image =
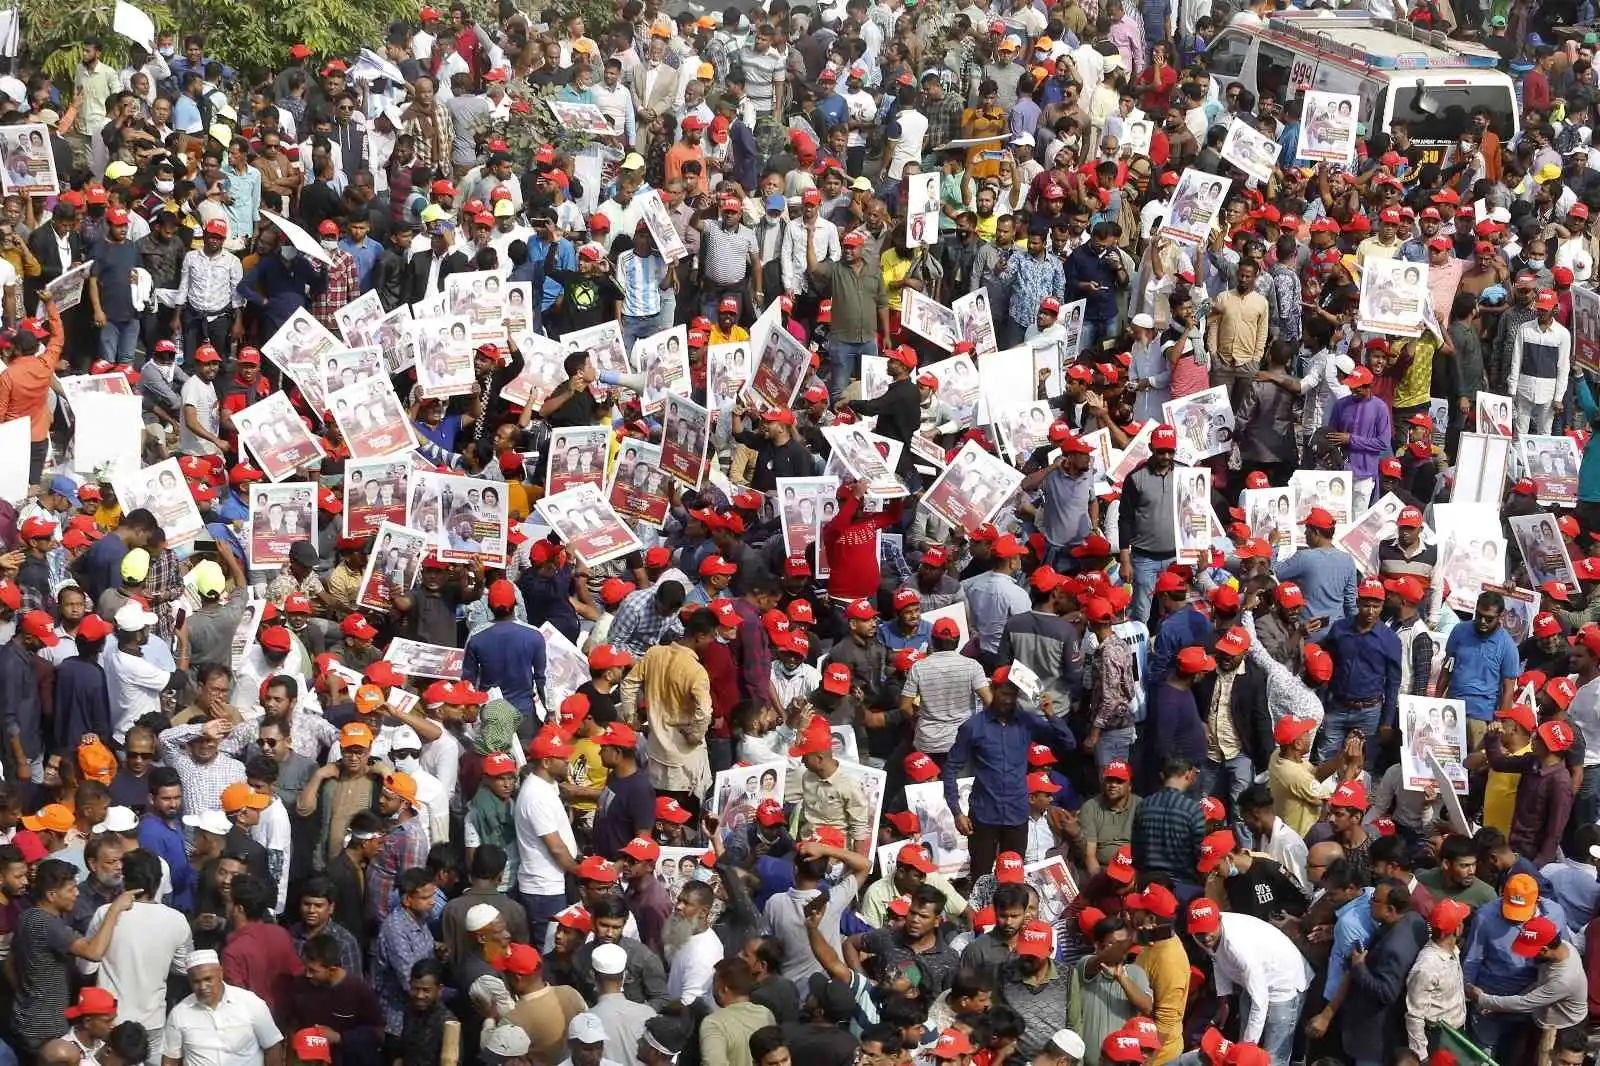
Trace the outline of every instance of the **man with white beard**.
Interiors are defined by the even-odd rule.
[[[720,939],[711,929],[712,889],[704,882],[691,882],[681,887],[674,914],[668,920],[663,937],[664,952],[670,967],[667,992],[669,999],[688,1006],[711,992],[714,966],[723,958],[723,946]]]

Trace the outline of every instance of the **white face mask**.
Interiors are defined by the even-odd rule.
[[[339,242],[335,239],[325,238],[318,241],[320,245],[323,249],[331,252],[337,248]]]
[[[279,253],[281,258],[286,262],[291,262],[297,257],[298,253],[296,249],[287,244],[280,247]]]
[[[175,186],[175,182],[171,180],[162,180],[158,179],[155,183],[155,188],[158,193],[162,195],[170,195],[174,190]]]

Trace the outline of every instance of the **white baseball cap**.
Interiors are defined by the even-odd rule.
[[[606,1029],[601,1018],[592,1012],[583,1012],[573,1017],[568,1026],[567,1040],[587,1044],[601,1044],[607,1039]]]
[[[1037,143],[1032,133],[1024,132],[1013,137],[1010,143],[1019,146],[1033,146]]]
[[[113,806],[108,809],[104,821],[93,826],[91,831],[93,835],[108,833],[126,834],[135,831],[139,825],[138,817],[131,808],[124,806]]]
[[[226,836],[232,830],[232,823],[221,809],[212,809],[199,814],[184,815],[182,819],[183,823],[192,828],[219,836]]]
[[[135,633],[157,624],[159,620],[155,614],[149,611],[139,602],[131,600],[115,612],[113,621],[117,629],[124,632]]]

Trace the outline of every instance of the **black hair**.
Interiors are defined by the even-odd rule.
[[[434,878],[432,873],[424,867],[415,867],[402,872],[399,879],[398,890],[401,897],[409,896],[425,886],[432,886]]]
[[[507,864],[507,856],[504,848],[494,844],[484,844],[475,849],[468,874],[473,880],[498,881],[503,874]]]
[[[247,873],[242,873],[234,877],[231,887],[231,895],[232,903],[243,911],[246,918],[252,921],[259,921],[264,918],[275,901],[276,895],[275,889],[264,879]]]

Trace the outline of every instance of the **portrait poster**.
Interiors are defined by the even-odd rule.
[[[1262,489],[1246,489],[1241,494],[1241,505],[1252,536],[1265,539],[1272,545],[1274,559],[1280,561],[1291,557],[1296,550],[1295,491],[1286,487],[1270,487]]]
[[[131,473],[116,472],[111,482],[124,515],[143,507],[151,512],[165,533],[169,546],[182,545],[195,538],[205,526],[175,456]]]
[[[661,448],[657,445],[629,438],[619,445],[618,456],[605,494],[616,514],[622,518],[661,527],[671,506],[673,477],[661,466]]]
[[[1051,341],[1044,344],[1035,344],[1029,345],[1033,361],[1034,379],[1037,380],[1039,374],[1046,373],[1043,383],[1044,394],[1048,400],[1058,398],[1063,392],[1064,365],[1061,341]]]
[[[504,337],[515,338],[524,333],[531,331],[534,305],[531,282],[522,281],[512,282],[507,281],[502,287],[503,294],[501,311],[504,327]]]
[[[230,668],[237,674],[249,649],[255,647],[261,621],[267,605],[267,600],[257,598],[253,590],[245,589],[246,598],[242,616],[232,636],[230,643]]]
[[[1118,154],[1130,157],[1143,157],[1148,158],[1154,134],[1154,123],[1147,118],[1130,115],[1128,121],[1123,122],[1123,135]]]
[[[624,131],[614,128],[602,109],[598,105],[572,101],[545,99],[545,103],[558,126],[568,131],[595,136],[620,136]]]
[[[1277,141],[1258,132],[1241,119],[1234,118],[1229,127],[1221,149],[1222,158],[1237,167],[1258,182],[1265,184],[1269,181],[1282,149]]]
[[[788,766],[785,761],[776,760],[745,766],[737,766],[715,774],[709,809],[718,819],[721,828],[736,831],[754,822],[757,809],[762,802],[770,800],[783,805]]]
[[[1348,529],[1336,534],[1334,543],[1351,555],[1362,574],[1378,574],[1378,550],[1381,543],[1395,536],[1396,520],[1405,503],[1393,493],[1386,494],[1354,520]]]
[[[957,314],[954,310],[914,289],[907,288],[902,290],[902,326],[949,352],[953,351],[956,343],[961,337]]]
[[[1063,328],[1063,336],[1060,342],[1062,371],[1083,352],[1083,335],[1082,324],[1087,302],[1085,298],[1064,304],[1058,320]]]
[[[847,779],[854,780],[866,798],[866,803],[869,814],[864,838],[851,842],[853,850],[862,855],[871,857],[877,840],[877,832],[881,817],[886,781],[886,771],[856,762],[840,760],[840,771]]]
[[[388,376],[379,375],[342,389],[328,397],[328,406],[353,459],[370,459],[413,450],[417,442],[412,423]]]
[[[1037,378],[1034,369],[1032,351],[1026,346],[1016,346],[989,354],[976,364],[982,388],[982,403],[974,417],[979,421],[987,420],[998,426],[1002,414],[1035,402],[1037,398]],[[1056,417],[1052,411],[1046,425]]]
[[[1435,448],[1440,449],[1444,447],[1450,415],[1450,401],[1446,399],[1437,397],[1429,397],[1429,416],[1432,427],[1432,443]]]
[[[994,423],[1000,443],[1015,463],[1020,464],[1037,449],[1049,444],[1049,429],[1053,419],[1053,412],[1048,401],[1040,400],[1019,405],[998,414]]]
[[[1481,434],[1508,438],[1514,436],[1514,402],[1511,396],[1480,391],[1474,395],[1474,428]]]
[[[1027,884],[1033,887],[1039,899],[1038,918],[1053,926],[1063,916],[1078,894],[1078,888],[1063,856],[1057,855],[1024,864],[1024,878]]]
[[[594,370],[622,376],[631,373],[619,323],[613,320],[603,322],[591,327],[563,334],[560,340],[563,361],[568,355],[580,352],[587,352]],[[598,396],[603,394],[608,387],[597,381],[590,388]],[[569,376],[563,373],[562,381]]]
[[[421,395],[426,398],[442,398],[471,392],[475,384],[474,367],[474,345],[469,321],[465,316],[421,318],[410,325],[415,361],[416,378]]]
[[[981,357],[998,351],[997,335],[992,312],[989,291],[981,286],[972,292],[953,301],[951,306],[957,318],[957,338],[973,341],[976,356]]]
[[[1566,543],[1559,530],[1555,516],[1547,513],[1509,516],[1509,523],[1528,576],[1528,584],[1536,589],[1548,582],[1554,582],[1565,587],[1570,596],[1577,597],[1581,591]]]
[[[1107,478],[1109,472],[1121,453],[1113,447],[1109,430],[1103,427],[1080,437],[1081,442],[1091,448],[1091,470],[1097,480]]]
[[[439,509],[442,525],[436,541],[437,555],[442,561],[468,563],[478,560],[491,567],[503,567],[507,557],[508,507],[504,483],[456,475],[428,474],[425,478],[439,493]]]
[[[728,412],[735,405],[751,376],[751,341],[738,341],[724,344],[709,345],[706,352],[708,393],[709,406],[720,412]]]
[[[861,360],[861,368],[859,385],[861,398],[869,400],[878,399],[885,393],[892,382],[887,369],[888,359],[883,356],[862,355]]]
[[[1512,443],[1509,433],[1504,435],[1462,432],[1459,437],[1457,446],[1455,480],[1451,498],[1452,502],[1485,502],[1500,506],[1509,463]]]
[[[1541,593],[1533,589],[1522,588],[1509,581],[1502,585],[1496,586],[1489,584],[1482,586],[1483,591],[1497,591],[1501,593],[1505,605],[1501,615],[1501,627],[1519,647],[1531,634],[1533,619],[1538,612],[1541,601]],[[1436,646],[1434,677],[1436,681],[1443,660],[1443,643],[1441,639]]]
[[[909,444],[913,454],[919,462],[919,468],[928,473],[935,473],[947,467],[946,451],[938,443],[920,432],[912,434]]]
[[[1506,545],[1498,518],[1498,508],[1494,503],[1435,503],[1432,511],[1436,536],[1438,540],[1436,583],[1441,581],[1448,594],[1446,602],[1454,610],[1471,613],[1484,585],[1502,585],[1506,576]]]
[[[649,415],[662,411],[667,395],[691,396],[691,387],[687,343],[687,325],[679,324],[655,334],[635,341],[631,357],[635,372],[645,380],[645,387],[642,397],[642,410]]]
[[[1304,547],[1306,543],[1303,523],[1314,507],[1322,507],[1334,518],[1336,532],[1341,531],[1350,525],[1353,519],[1353,474],[1349,471],[1297,470],[1290,475],[1289,486],[1294,495],[1294,509],[1292,527],[1296,547]]]
[[[1200,245],[1206,242],[1220,215],[1231,182],[1227,179],[1191,168],[1185,168],[1173,193],[1166,221],[1161,230],[1163,236],[1178,242]]]
[[[82,300],[84,287],[90,276],[92,265],[87,262],[69,268],[54,280],[45,284],[44,290],[52,296],[58,312],[63,315],[77,307]],[[46,317],[41,305],[37,313],[40,318]]]
[[[1022,473],[969,439],[928,489],[921,503],[944,520],[968,533],[991,520],[1016,491],[1022,480]]]
[[[320,439],[309,431],[283,391],[276,391],[232,416],[240,441],[255,458],[262,471],[273,481],[281,481],[322,460],[325,455]]]
[[[1356,95],[1309,89],[1302,97],[1302,117],[1296,151],[1296,158],[1320,162],[1350,164],[1355,160],[1360,101]]]
[[[401,304],[383,316],[373,329],[370,343],[379,346],[382,351],[387,372],[392,375],[397,375],[413,367],[415,362],[415,351],[411,336],[410,326],[413,321],[412,311],[408,304]]]
[[[956,831],[955,820],[957,814],[966,812],[974,780],[971,776],[957,779],[958,795],[963,810],[953,813],[949,808],[941,781],[908,784],[905,788],[905,798],[908,810],[917,816],[920,827],[920,837],[939,873],[949,878],[967,877],[970,864],[970,855],[967,838]]]
[[[1172,494],[1173,526],[1178,561],[1192,564],[1209,555],[1212,544],[1213,509],[1211,502],[1211,470],[1207,468],[1184,467],[1178,466],[1173,471],[1175,490]]]
[[[1572,328],[1571,332],[1573,360],[1577,366],[1592,372],[1600,372],[1600,291],[1584,286],[1574,285],[1569,290],[1572,296]]]
[[[4,194],[31,198],[52,196],[60,190],[53,149],[47,125],[28,123],[0,128],[0,160]]]
[[[652,188],[645,192],[636,194],[630,207],[638,207],[637,215],[644,222],[662,259],[670,266],[687,255],[687,250],[675,227],[658,190]]]
[[[1430,300],[1427,264],[1398,259],[1382,259],[1368,258],[1361,275],[1357,328],[1365,332],[1414,337],[1421,333],[1424,322],[1424,310]]]
[[[384,657],[398,672],[407,676],[451,680],[461,679],[464,663],[465,649],[433,644],[395,636],[390,642]]]
[[[823,503],[835,501],[839,484],[839,478],[823,476],[798,478],[780,477],[776,479],[776,488],[772,495],[777,511],[784,540],[784,555],[790,558],[803,558],[807,548],[819,539],[822,522],[821,515]]]
[[[546,644],[545,697],[548,707],[559,708],[562,702],[591,680],[592,676],[585,654],[548,621],[537,627]]]
[[[710,428],[710,412],[687,397],[670,394],[666,397],[663,409],[661,463],[667,472],[691,488],[698,489],[703,482],[709,465],[708,456]]]
[[[609,441],[612,432],[609,426],[598,425],[556,428],[552,430],[546,450],[545,491],[551,494],[561,492],[577,484],[603,485],[605,480]]]
[[[792,407],[810,369],[811,352],[785,329],[779,328],[767,331],[764,345],[758,349],[751,347],[757,360],[752,376],[744,391],[747,403],[757,411],[786,407]]]
[[[316,511],[318,486],[309,482],[287,482],[275,484],[258,483],[248,487],[247,496],[249,507],[249,536],[245,542],[251,570],[276,568],[288,564],[291,545],[302,540],[316,545],[317,535]]]
[[[130,475],[138,472],[143,435],[142,400],[139,396],[87,391],[73,400],[73,414],[78,426],[93,425],[94,433],[77,432],[73,434],[73,470],[81,475],[94,476],[107,473]]]
[[[519,407],[532,407],[537,411],[557,388],[570,377],[564,369],[565,353],[561,343],[542,335],[520,330],[512,335],[524,362],[522,371],[502,388],[500,396]]]
[[[347,349],[330,353],[323,360],[323,378],[324,392],[329,395],[338,390],[387,370],[382,348],[374,345]]]
[[[261,348],[261,353],[292,379],[314,412],[325,408],[322,388],[323,366],[327,353],[343,349],[347,346],[323,326],[304,308],[296,310]]]
[[[75,420],[79,397],[88,394],[135,396],[129,377],[120,372],[111,372],[103,374],[75,374],[56,377],[68,401],[68,408]]]
[[[409,592],[419,575],[422,562],[431,552],[433,538],[422,530],[385,522],[379,528],[363,575],[357,602],[360,607],[386,612],[392,610],[391,592]]]
[[[1235,424],[1233,410],[1226,386],[1215,386],[1163,404],[1164,421],[1175,429],[1178,443],[1174,458],[1180,465],[1191,465],[1209,457],[1228,453],[1232,446]]]
[[[930,246],[938,244],[940,211],[938,190],[939,173],[934,170],[906,176],[906,219],[907,245],[911,247]]]
[[[344,469],[342,525],[342,536],[365,536],[375,533],[386,523],[398,526],[405,525],[408,481],[412,468],[411,456],[403,454],[375,459],[348,461]]]
[[[859,426],[849,424],[823,427],[821,432],[832,448],[831,458],[836,458],[851,478],[867,482],[867,494],[883,498],[894,498],[906,496],[906,487],[895,474],[895,468],[874,444],[866,430]]]
[[[924,366],[919,372],[931,373],[939,382],[938,398],[941,404],[949,407],[955,414],[962,428],[972,428],[982,394],[982,382],[972,358],[964,353]]]
[[[1151,437],[1158,424],[1154,419],[1147,419],[1143,424],[1108,472],[1108,479],[1115,484],[1119,484],[1130,474],[1149,459],[1151,453],[1149,445]]]
[[[507,336],[504,312],[506,282],[498,270],[481,270],[451,274],[445,278],[444,285],[448,317],[466,319],[472,350],[483,344],[504,345]]]
[[[375,334],[379,325],[386,316],[376,289],[371,289],[334,311],[334,317],[344,343],[351,348],[358,348],[376,344]]]
[[[1538,503],[1545,505],[1574,506],[1577,502],[1578,476],[1581,459],[1576,440],[1568,436],[1546,436],[1532,435],[1517,438],[1523,475],[1534,482]]]
[[[1447,773],[1447,780],[1437,783],[1442,787],[1448,785],[1460,796],[1468,792],[1468,775],[1464,762],[1468,752],[1465,700],[1401,694],[1398,709],[1401,731],[1401,764],[1403,787],[1409,791],[1422,791],[1436,779],[1428,758],[1430,752]]]
[[[638,538],[593,485],[580,484],[564,492],[544,497],[535,503],[535,510],[558,536],[566,547],[588,566],[594,567],[642,548]]]

